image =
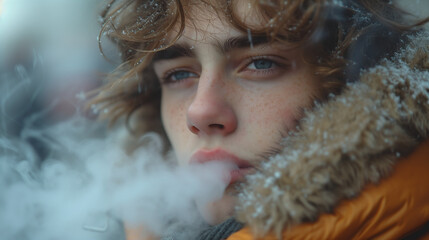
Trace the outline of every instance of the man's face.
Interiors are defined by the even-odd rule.
[[[279,43],[270,43],[264,38],[250,36],[250,34],[242,33],[220,20],[217,15],[208,11],[200,11],[195,18],[193,24],[187,24],[184,33],[174,46],[156,55],[154,59],[154,69],[162,85],[162,121],[177,158],[181,165],[211,161],[223,161],[231,164],[230,185],[221,199],[203,208],[203,212],[209,222],[217,223],[229,215],[233,208],[235,195],[232,185],[242,180],[243,176],[252,172],[252,166],[275,150],[283,136],[287,135],[288,131],[293,130],[302,113],[302,108],[308,107],[319,94],[321,86],[312,73],[312,69],[304,63],[298,50],[291,50]]]

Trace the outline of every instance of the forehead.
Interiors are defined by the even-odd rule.
[[[201,3],[185,7],[186,14],[185,27],[183,32],[177,42],[180,43],[186,42],[196,44],[213,43],[220,40],[231,37],[242,35],[247,33],[237,30],[231,23],[230,15],[222,8],[212,4]],[[253,5],[249,1],[243,0],[236,1],[233,1],[233,9],[235,16],[247,26],[250,28],[262,28],[264,25],[264,20]],[[174,33],[178,33],[179,26],[177,26]]]

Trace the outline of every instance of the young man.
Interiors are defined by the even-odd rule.
[[[144,1],[128,1],[108,11],[103,31],[108,32],[121,48],[124,61],[121,77],[115,76],[94,102],[107,104],[110,116],[114,119],[124,115],[136,120],[139,133],[156,130],[165,135],[181,165],[214,161],[224,161],[232,164],[230,183],[222,198],[208,205],[199,206],[206,221],[215,226],[200,239],[251,239],[255,236],[270,239],[280,238],[339,239],[390,239],[428,235],[426,224],[429,220],[429,192],[424,185],[429,180],[425,171],[429,166],[428,151],[421,147],[405,159],[420,143],[425,141],[429,130],[428,113],[429,109],[428,36],[414,31],[425,21],[409,26],[405,25],[399,11],[386,1]],[[236,218],[246,226],[238,232],[241,226],[229,217]],[[140,237],[130,231],[128,239]],[[238,182],[244,185],[237,189]]]

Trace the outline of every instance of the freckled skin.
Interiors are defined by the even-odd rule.
[[[172,67],[196,73],[197,77],[183,81],[176,85],[168,84],[162,84],[162,92],[161,109],[163,124],[178,160],[181,165],[188,164],[191,156],[199,150],[220,148],[250,162],[260,161],[260,155],[278,145],[282,133],[286,134],[286,129],[292,130],[295,126],[295,121],[299,116],[301,107],[307,107],[311,105],[314,97],[319,95],[320,83],[313,75],[311,69],[300,60],[298,51],[281,51],[270,45],[256,50],[242,50],[225,54],[217,50],[213,41],[221,42],[231,37],[244,35],[221,21],[213,14],[209,12],[203,14],[204,18],[199,21],[195,21],[197,29],[192,26],[187,26],[183,36],[177,41],[192,46],[196,56],[189,60],[164,60],[154,63],[154,69],[160,80]],[[250,51],[251,55],[254,51],[259,55],[276,56],[293,61],[293,67],[289,66],[285,67],[279,66],[273,72],[251,71],[249,67],[243,68],[237,68],[231,67],[233,61],[241,62]],[[202,212],[209,222],[213,224],[219,223],[230,215],[234,205],[235,193],[231,185],[222,198],[217,201],[206,206],[200,206]],[[223,129],[212,127],[213,124],[224,127]]]

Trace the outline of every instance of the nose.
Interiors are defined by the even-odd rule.
[[[212,78],[201,75],[195,97],[187,109],[187,121],[188,129],[193,133],[197,135],[220,135],[225,136],[234,132],[237,127],[237,117],[233,108],[226,98],[227,94],[223,81],[219,78]]]

